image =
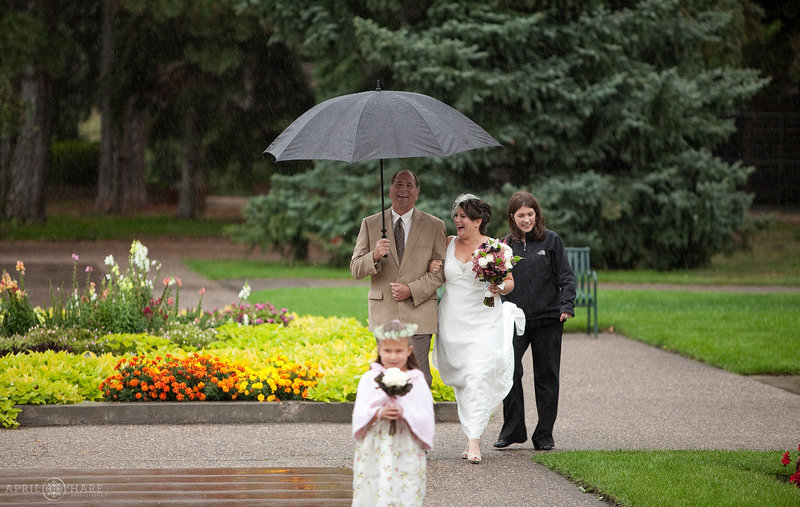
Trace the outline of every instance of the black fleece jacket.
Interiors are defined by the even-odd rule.
[[[526,242],[515,242],[509,235],[502,240],[511,246],[514,254],[523,257],[513,268],[514,290],[503,298],[504,301],[512,302],[524,311],[527,321],[534,327],[548,324],[552,319],[559,320],[561,312],[574,315],[574,305],[576,281],[561,239],[556,232],[546,229],[543,241],[535,241],[530,233],[526,234]]]

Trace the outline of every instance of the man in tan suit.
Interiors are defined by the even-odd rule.
[[[390,183],[391,208],[382,212],[387,230],[387,237],[382,239],[382,222],[380,213],[363,219],[350,264],[351,275],[358,280],[371,275],[371,283],[368,297],[369,329],[373,330],[384,323],[396,319],[406,323],[417,323],[418,333],[412,339],[415,357],[430,386],[432,382],[428,358],[432,333],[437,333],[438,315],[438,300],[436,291],[444,281],[443,269],[435,274],[428,272],[429,261],[433,259],[444,259],[446,235],[444,221],[414,208],[420,189],[419,178],[412,172],[404,169],[393,176]]]

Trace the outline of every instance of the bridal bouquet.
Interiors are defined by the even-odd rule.
[[[408,373],[398,368],[388,368],[386,371],[381,373],[374,378],[380,388],[389,396],[393,398],[407,394],[413,387],[410,377]],[[389,434],[394,435],[396,431],[396,420],[391,420]]]
[[[494,307],[494,295],[488,289],[488,284],[494,284],[503,287],[503,280],[513,268],[513,267],[522,257],[513,255],[511,247],[495,239],[490,238],[487,242],[483,243],[472,253],[473,263],[473,270],[476,274],[477,279],[484,282],[487,288],[484,294],[484,306]]]

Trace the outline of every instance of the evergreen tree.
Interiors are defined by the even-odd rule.
[[[422,196],[437,196],[424,204],[446,217],[449,201],[463,189],[502,204],[514,189],[527,188],[542,199],[549,225],[565,237],[567,244],[591,246],[597,259],[614,268],[642,265],[663,269],[700,266],[729,245],[733,233],[741,229],[751,197],[741,191],[751,168],[722,162],[711,151],[735,130],[731,114],[766,83],[753,71],[739,67],[744,0],[533,0],[525,2],[443,0],[400,5],[371,2],[263,2],[265,15],[276,21],[276,35],[301,34],[297,41],[318,66],[319,99],[344,92],[362,91],[381,76],[389,88],[427,93],[457,108],[493,134],[505,148],[477,150],[444,160],[416,159],[403,164],[419,171],[427,188]],[[319,163],[313,172],[287,180],[303,194],[303,181],[325,178],[320,172],[342,167]],[[327,235],[310,219],[306,237]],[[343,250],[355,239],[347,237]],[[329,189],[333,195],[347,189]]]

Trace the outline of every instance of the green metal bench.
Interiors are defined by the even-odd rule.
[[[566,252],[576,280],[576,290],[575,307],[583,307],[587,308],[587,326],[586,331],[589,335],[592,329],[591,325],[593,320],[593,328],[595,339],[598,335],[597,308],[597,275],[595,270],[591,269],[590,258],[590,247],[566,247]]]

